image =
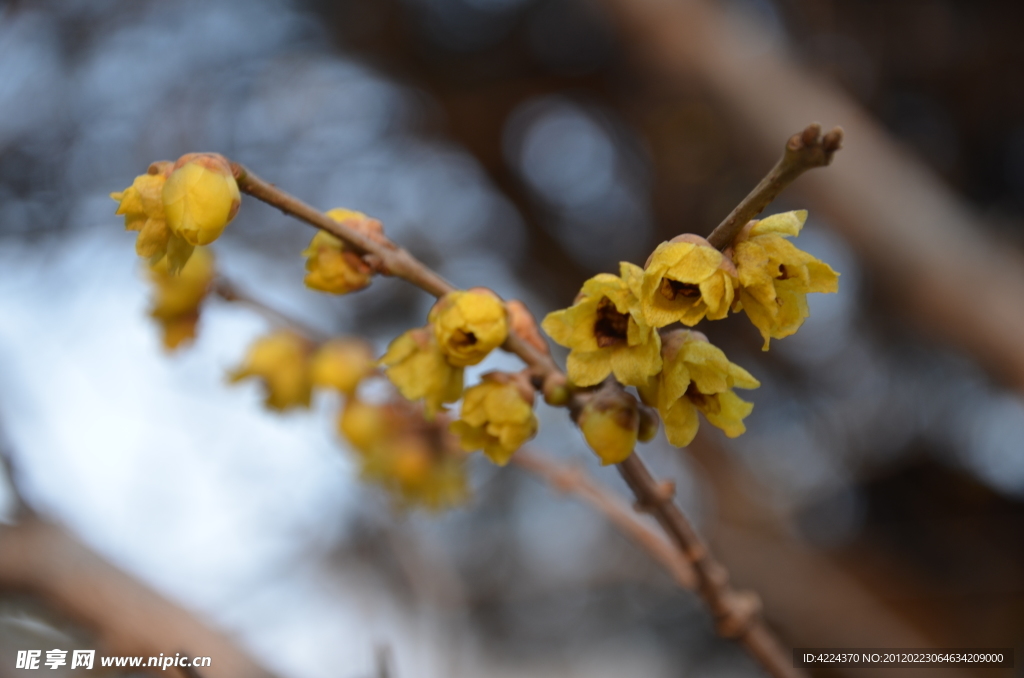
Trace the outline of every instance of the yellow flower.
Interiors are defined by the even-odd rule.
[[[714,320],[725,318],[734,299],[734,280],[736,272],[730,261],[704,239],[693,234],[686,234],[659,245],[648,260],[639,291],[635,292],[639,298],[645,322],[653,327],[663,327],[677,321],[692,327],[705,317]]]
[[[482,450],[489,459],[500,466],[506,465],[515,451],[536,434],[538,423],[532,407],[532,389],[528,400],[508,375],[501,373],[490,373],[483,376],[483,381],[465,392],[459,420],[452,423],[450,430],[459,436],[462,449],[468,452]]]
[[[221,155],[209,153],[193,153],[180,157],[162,189],[162,196],[167,224],[172,232],[192,245],[206,245],[217,239],[235,215],[240,205],[240,195],[238,187],[227,160]]]
[[[440,509],[460,504],[468,495],[464,455],[456,446],[453,437],[444,430],[447,422],[425,420],[422,411],[404,403],[369,404],[352,397],[347,402],[339,421],[339,431],[359,453],[361,472],[364,478],[384,487],[403,505],[420,505],[433,509]]]
[[[352,395],[362,379],[372,373],[375,367],[375,363],[371,349],[364,341],[357,339],[333,339],[322,345],[314,354],[310,362],[310,376],[313,387],[332,388],[346,395]]]
[[[596,394],[583,406],[577,419],[577,423],[589,446],[601,460],[603,465],[620,463],[630,456],[638,440],[640,425],[640,418],[635,399],[617,387],[617,391],[601,391]]]
[[[813,292],[829,293],[838,291],[838,274],[830,266],[796,247],[785,238],[798,235],[807,217],[805,209],[770,216],[745,227],[735,243],[733,259],[736,265],[740,288],[734,310],[744,310],[753,324],[758,328],[764,340],[763,350],[767,350],[771,338],[780,339],[794,334],[809,314],[805,294]]]
[[[506,310],[499,297],[489,290],[481,288],[465,291],[456,291],[447,294],[438,301],[431,310],[428,317],[438,344],[452,365],[459,367],[471,366],[480,362],[495,348],[503,344],[508,334],[508,323]]]
[[[166,258],[148,267],[147,274],[155,289],[149,315],[159,322],[163,330],[163,342],[166,349],[173,350],[186,341],[194,338],[196,325],[199,318],[199,308],[208,292],[216,274],[212,252],[204,248],[197,248],[192,256],[177,275],[171,273],[171,262]]]
[[[161,161],[151,165],[147,174],[136,177],[132,185],[121,192],[111,193],[110,197],[120,203],[115,214],[125,216],[125,230],[137,231],[136,250],[138,255],[149,259],[151,264],[155,264],[167,256],[170,264],[169,273],[178,273],[192,254],[193,246],[171,232],[166,223],[162,192],[172,163]]]
[[[385,354],[379,362],[386,367],[385,374],[406,399],[413,400],[424,399],[427,415],[432,416],[442,409],[444,403],[455,402],[461,396],[463,383],[463,368],[451,366],[438,345],[433,333],[427,328],[417,328],[404,333],[391,342]]]
[[[760,383],[744,369],[730,362],[722,351],[710,343],[701,333],[692,331],[675,331],[665,336],[663,346],[664,368],[660,374],[638,390],[644,403],[657,408],[663,419],[668,440],[672,445],[683,447],[689,444],[695,436],[699,425],[697,413],[701,412],[711,424],[721,429],[730,437],[735,437],[746,431],[742,420],[753,410],[753,405],[742,400],[732,392],[733,388],[753,389],[759,387]]]
[[[623,384],[637,386],[645,384],[648,378],[661,370],[660,339],[657,332],[642,319],[637,298],[630,288],[635,287],[642,270],[636,266],[622,261],[620,277],[609,274],[600,274],[585,282],[575,304],[570,308],[549,313],[542,323],[542,327],[555,342],[571,349],[568,359],[568,376],[577,386],[590,386],[602,382],[611,372]]]
[[[373,271],[369,265],[355,252],[348,249],[342,240],[327,232],[321,230],[313,238],[309,246],[301,255],[307,257],[305,284],[312,289],[335,294],[344,294],[362,289],[369,285]],[[327,216],[336,221],[376,239],[383,237],[383,229],[380,222],[361,213],[343,209],[335,209],[327,212]]]
[[[228,375],[231,382],[236,382],[249,377],[256,377],[263,380],[266,392],[265,405],[276,410],[284,410],[298,406],[309,407],[311,392],[308,365],[310,346],[306,338],[287,330],[279,330],[257,340],[249,349],[242,365]]]

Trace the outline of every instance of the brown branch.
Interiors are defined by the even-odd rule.
[[[0,589],[25,592],[37,595],[70,618],[96,632],[106,652],[116,655],[146,656],[169,655],[186,650],[190,656],[208,656],[212,658],[211,666],[203,669],[204,678],[270,678],[271,674],[224,636],[208,628],[183,609],[166,599],[109,563],[57,526],[35,519],[27,519],[15,526],[0,526]]]
[[[641,505],[648,507],[694,568],[701,595],[717,620],[716,628],[721,635],[738,640],[776,678],[794,678],[805,674],[790,666],[790,660],[759,615],[760,600],[753,594],[735,592],[728,585],[726,572],[710,555],[663,485],[655,481],[636,452],[618,467]],[[453,286],[405,250],[386,239],[376,241],[330,218],[301,201],[259,178],[238,163],[231,163],[240,190],[341,239],[362,254],[380,273],[401,278],[438,297],[455,290]],[[812,126],[797,136],[802,145],[783,156],[784,171],[779,179],[769,182],[772,187],[782,187],[811,166],[815,151],[804,153],[802,147],[820,147],[827,158],[838,147],[841,133],[834,131],[825,137],[830,141],[817,143],[819,131]],[[552,358],[511,330],[503,348],[519,356],[531,369],[538,383],[551,375],[564,375]],[[567,405],[571,411],[578,409],[580,401],[574,396]],[[812,130],[814,138],[804,143],[805,135],[809,136]]]
[[[222,276],[218,276],[211,286],[210,291],[226,301],[239,303],[255,310],[273,324],[285,327],[289,327],[302,334],[314,342],[321,343],[330,338],[327,334],[283,312],[264,303],[238,287],[235,283]]]
[[[715,247],[723,250],[730,246],[743,227],[760,213],[788,186],[807,170],[829,165],[835,152],[841,147],[843,132],[838,126],[822,137],[820,124],[813,123],[789,139],[782,156],[771,170],[747,196],[743,199],[708,237],[708,241]]]
[[[696,577],[690,564],[675,547],[658,534],[639,521],[631,507],[610,490],[597,483],[581,469],[562,466],[524,448],[519,450],[512,458],[512,462],[545,482],[557,491],[574,495],[606,517],[616,528],[659,562],[682,588],[693,590],[696,586]]]
[[[792,666],[792,657],[782,647],[760,617],[761,602],[757,595],[748,591],[736,591],[730,586],[728,572],[713,557],[683,513],[673,501],[674,487],[669,483],[657,483],[636,452],[629,457],[618,466],[619,472],[637,497],[637,509],[651,513],[689,561],[696,575],[699,593],[714,615],[718,634],[724,637],[734,639],[745,647],[771,675],[777,678],[796,678],[805,674]]]

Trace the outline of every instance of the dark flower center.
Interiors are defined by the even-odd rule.
[[[466,332],[457,328],[453,333],[453,342],[458,345],[463,346],[472,346],[478,341],[473,332]]]
[[[605,296],[599,303],[597,309],[597,319],[594,325],[594,334],[599,347],[607,347],[626,340],[628,331],[629,315],[618,312],[613,302]]]
[[[691,381],[684,396],[688,399],[699,409],[705,412],[716,413],[720,412],[721,408],[718,399],[711,395],[701,393],[697,388],[695,383]]]
[[[792,276],[786,265],[780,265],[780,274],[777,279],[780,280],[785,280],[790,279]]]
[[[659,289],[660,294],[668,300],[673,301],[679,296],[690,298],[700,297],[700,290],[698,285],[690,283],[685,283],[662,277]]]

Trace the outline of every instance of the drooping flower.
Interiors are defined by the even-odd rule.
[[[574,384],[585,387],[597,384],[613,373],[618,381],[627,385],[639,386],[646,383],[648,378],[661,370],[660,338],[657,332],[642,319],[638,300],[631,288],[630,280],[635,284],[641,274],[639,267],[622,261],[621,277],[609,274],[599,274],[585,282],[574,306],[548,314],[541,326],[555,342],[571,349],[567,364],[568,376]]]
[[[734,281],[737,274],[731,262],[703,238],[692,234],[685,234],[659,245],[651,255],[644,271],[640,290],[635,292],[639,298],[644,319],[650,326],[660,328],[677,321],[692,327],[706,317],[713,320],[721,319],[726,316],[734,299]]]
[[[426,420],[422,410],[406,402],[390,402],[382,404],[369,404],[354,397],[348,399],[339,421],[339,430],[359,454],[361,474],[365,479],[381,486],[394,496],[401,506],[419,505],[436,510],[453,506],[463,502],[468,495],[464,453],[459,449],[454,437],[445,430],[449,422],[442,419]]]
[[[210,153],[193,153],[182,156],[175,164],[162,189],[162,196],[167,224],[171,231],[192,245],[206,245],[217,239],[235,215],[240,205],[240,193],[229,164],[222,155]]]
[[[300,406],[309,407],[311,393],[311,384],[309,376],[309,358],[311,346],[305,338],[289,330],[279,330],[258,339],[251,345],[241,366],[229,373],[229,381],[236,382],[253,376],[263,381],[266,395],[265,402],[267,407],[281,411]]]
[[[488,289],[475,288],[470,290],[450,292],[439,299],[428,315],[438,345],[447,357],[450,364],[457,367],[464,367],[478,364],[494,349],[501,345],[508,336],[508,322],[506,310],[499,297]]]
[[[192,254],[194,247],[170,231],[166,221],[162,193],[171,166],[171,162],[162,161],[151,164],[147,174],[136,177],[132,185],[121,192],[110,193],[110,197],[119,202],[116,214],[125,216],[125,229],[138,232],[136,243],[136,251],[139,256],[148,258],[151,264],[156,264],[166,257],[169,263],[167,271],[173,274],[181,270]]]
[[[307,258],[305,284],[312,289],[335,294],[344,294],[363,289],[370,284],[373,270],[357,253],[348,248],[342,240],[331,234],[320,230],[313,238],[308,248],[301,254]],[[361,213],[340,208],[326,212],[327,216],[334,220],[375,239],[383,237],[383,228],[380,222]]]
[[[318,348],[310,360],[310,378],[314,387],[332,388],[343,394],[352,395],[361,380],[374,371],[375,365],[372,351],[369,345],[360,339],[347,338],[345,339],[332,339]]]
[[[459,436],[461,448],[468,452],[482,450],[491,461],[500,466],[506,465],[515,451],[536,434],[538,423],[532,407],[533,390],[520,388],[514,381],[511,375],[496,372],[483,375],[481,383],[466,390],[462,405],[460,419],[451,424],[451,431]]]
[[[744,310],[751,321],[759,330],[764,340],[764,350],[768,350],[770,339],[779,339],[795,334],[808,315],[806,294],[813,292],[829,293],[838,291],[838,274],[827,264],[794,246],[787,238],[798,236],[808,215],[804,209],[770,216],[746,226],[735,241],[733,257],[740,286],[734,310]]]
[[[444,403],[456,402],[462,394],[463,380],[463,368],[451,366],[430,328],[417,328],[404,333],[391,342],[385,354],[379,362],[386,367],[385,374],[406,399],[413,400],[423,399],[428,416],[432,416],[443,409]]]
[[[657,408],[664,422],[667,437],[670,444],[681,447],[688,445],[696,435],[699,425],[697,413],[702,413],[709,423],[721,429],[730,437],[735,437],[746,431],[742,420],[753,410],[753,405],[735,395],[733,388],[751,389],[760,386],[759,382],[741,367],[730,362],[722,351],[710,343],[700,332],[679,330],[667,334],[663,339],[664,370],[646,385],[638,389],[644,403]]]
[[[617,386],[610,388],[605,386],[592,396],[582,408],[577,418],[577,423],[588,445],[601,460],[603,465],[620,463],[629,457],[638,441],[640,426],[640,416],[635,398]]]
[[[164,348],[172,350],[195,337],[195,330],[199,317],[199,310],[216,275],[213,254],[205,248],[198,248],[177,275],[171,272],[171,263],[167,257],[147,267],[147,275],[155,288],[149,313],[162,327]]]

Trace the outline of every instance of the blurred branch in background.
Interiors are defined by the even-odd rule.
[[[1000,247],[981,225],[981,218],[947,188],[937,176],[888,135],[857,103],[828,83],[811,75],[758,33],[758,27],[737,22],[720,4],[702,0],[593,0],[610,14],[627,45],[669,88],[695,82],[705,87],[733,118],[735,132],[748,141],[754,157],[771,158],[778,140],[808,118],[844,127],[848,148],[826,177],[813,175],[795,184],[811,206],[838,227],[878,275],[887,297],[908,311],[926,331],[971,353],[1000,381],[1024,391],[1024,347],[1018,339],[1024,334],[1024,259],[1010,248]]]
[[[37,516],[26,503],[17,485],[16,466],[8,449],[0,445],[0,456],[18,508],[16,525],[0,525],[0,592],[25,593],[38,596],[55,610],[95,633],[102,653],[109,655],[144,656],[173,655],[178,652],[191,657],[211,656],[211,665],[202,669],[203,678],[272,678],[273,674],[260,666],[226,637],[210,629],[186,611],[105,560],[63,529]],[[177,667],[170,667],[186,678],[197,674]]]

